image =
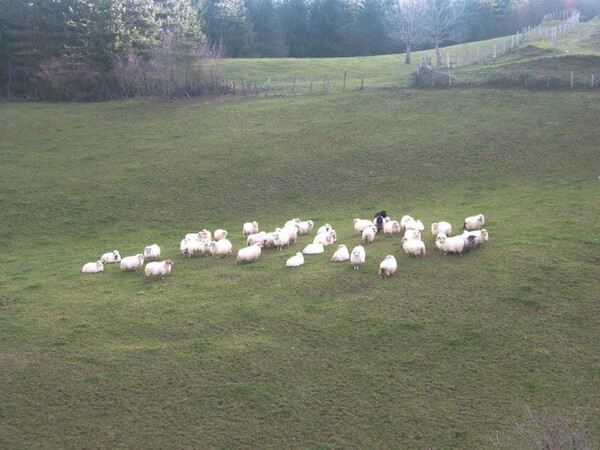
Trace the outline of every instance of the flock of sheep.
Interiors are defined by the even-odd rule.
[[[247,246],[238,250],[235,260],[236,264],[253,262],[259,259],[263,248],[276,248],[280,250],[296,242],[299,235],[309,234],[313,229],[314,221],[294,218],[272,232],[260,231],[257,221],[244,223],[242,231],[246,239]],[[426,255],[425,245],[421,238],[421,233],[425,228],[422,222],[406,215],[398,221],[388,217],[386,211],[379,211],[373,220],[356,218],[353,222],[354,229],[361,234],[361,242],[365,245],[374,241],[377,234],[381,232],[392,235],[404,233],[401,241],[405,252],[410,256],[421,257]],[[435,239],[435,245],[442,254],[462,254],[487,241],[489,237],[487,230],[483,228],[486,219],[483,214],[465,218],[462,228],[462,233],[452,236],[452,225],[447,222],[436,222],[431,225],[431,232]],[[82,273],[94,273],[103,272],[105,264],[119,263],[121,271],[134,271],[143,268],[145,276],[149,277],[166,275],[172,271],[173,260],[156,261],[161,256],[161,250],[157,243],[144,248],[143,253],[122,258],[117,250],[103,254],[99,261],[86,263],[82,268]],[[197,233],[186,234],[180,244],[180,252],[185,259],[197,255],[213,255],[219,257],[229,256],[233,251],[233,246],[227,238],[228,232],[222,229],[216,229],[213,233],[205,229]],[[302,252],[298,252],[286,261],[287,267],[298,267],[304,264],[304,255],[324,254],[325,246],[334,244],[337,240],[337,234],[330,224],[325,224],[318,229],[312,243],[306,245]],[[355,246],[350,253],[346,245],[340,244],[331,258],[333,262],[349,261],[354,269],[360,268],[366,261],[366,251],[363,245]],[[387,255],[379,265],[379,274],[383,279],[391,276],[397,269],[397,261],[393,255]],[[145,260],[153,260],[144,265]]]

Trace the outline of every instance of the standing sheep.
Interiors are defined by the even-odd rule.
[[[376,226],[372,225],[363,230],[362,233],[361,237],[362,241],[364,244],[368,244],[374,241],[377,230]]]
[[[308,220],[306,221],[302,221],[297,224],[298,228],[298,234],[303,235],[307,234],[312,230],[314,226],[314,222],[312,220]]]
[[[426,256],[426,250],[424,242],[418,239],[410,239],[406,237],[402,238],[403,247],[404,251],[410,256]]]
[[[160,248],[157,244],[152,244],[154,245],[146,246],[144,250],[143,254],[145,258],[150,259],[156,259],[160,258],[161,253],[161,249]]]
[[[350,255],[348,249],[345,244],[340,244],[337,248],[331,259],[332,262],[340,262],[347,261],[350,259]]]
[[[437,236],[441,233],[443,233],[447,235],[447,236],[451,235],[452,231],[452,227],[450,223],[445,221],[441,221],[441,222],[432,223],[431,228],[431,232],[433,236],[433,237],[437,238]]]
[[[354,269],[358,270],[366,261],[366,253],[365,248],[359,245],[359,246],[354,247],[351,253],[350,257],[350,261]]]
[[[373,225],[373,222],[369,220],[357,218],[356,217],[353,221],[353,226],[355,230],[359,233],[361,233],[364,229]]]
[[[210,254],[214,255],[218,257],[225,257],[232,253],[232,243],[227,239],[223,238],[223,239],[216,241],[212,241],[210,244]]]
[[[391,220],[384,223],[383,230],[385,234],[399,234],[401,230],[400,222],[395,220]]]
[[[483,226],[485,222],[485,218],[483,214],[478,214],[480,215],[466,217],[463,224],[463,230],[465,230],[470,231],[479,229]]]
[[[381,278],[387,278],[397,271],[397,261],[393,255],[387,255],[384,260],[380,263],[379,274]]]
[[[120,265],[121,271],[129,271],[136,270],[142,267],[144,263],[144,258],[143,254],[138,254],[134,256],[129,256],[122,259]]]
[[[474,245],[475,237],[473,236],[468,236],[464,239],[462,235],[450,237],[447,237],[444,233],[440,233],[436,239],[436,247],[439,249],[441,253],[445,255],[449,253],[457,254],[461,254],[465,251],[469,249]]]
[[[213,234],[214,240],[217,241],[224,239],[227,237],[228,233],[226,230],[222,229],[216,229]]]
[[[144,270],[145,276],[149,277],[152,276],[163,276],[171,272],[172,267],[175,263],[169,259],[164,261],[158,262],[151,262],[146,265]]]
[[[83,265],[82,269],[81,270],[82,273],[96,273],[103,272],[103,268],[104,264],[101,260],[99,260],[95,262],[89,262]]]
[[[254,234],[259,232],[259,227],[258,222],[254,221],[252,222],[247,222],[243,224],[243,234],[245,235]]]

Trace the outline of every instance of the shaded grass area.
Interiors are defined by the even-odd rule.
[[[0,443],[9,448],[147,447],[481,448],[525,418],[524,405],[553,412],[578,407],[590,418],[590,435],[599,439],[598,285],[600,240],[596,237],[599,201],[598,96],[591,94],[480,90],[441,92],[390,90],[304,98],[237,99],[216,104],[123,102],[88,105],[0,104],[0,133],[3,137],[0,171],[3,270],[0,276],[0,356],[2,389]],[[462,258],[437,255],[431,236],[424,237],[429,254],[423,259],[408,259],[398,238],[380,236],[367,247],[367,264],[359,271],[327,261],[334,249],[312,257],[298,270],[285,269],[284,261],[312,239],[311,234],[286,251],[267,250],[256,264],[236,266],[231,258],[183,260],[178,254],[179,239],[187,232],[220,227],[228,229],[236,249],[242,245],[241,224],[254,219],[269,230],[296,216],[334,225],[340,242],[352,246],[360,242],[351,225],[354,217],[368,217],[383,208],[396,218],[408,213],[427,223],[447,219],[457,228],[466,215],[486,213],[490,242]],[[111,266],[96,277],[79,274],[80,266],[115,248],[129,255],[156,241],[175,263],[171,276],[153,282]],[[388,252],[397,256],[400,270],[387,281],[377,278],[378,264]]]

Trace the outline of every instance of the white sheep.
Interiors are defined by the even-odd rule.
[[[412,220],[406,220],[404,227],[405,230],[413,230],[422,231],[425,229],[424,225],[421,220],[410,219]]]
[[[98,273],[103,271],[104,265],[103,261],[99,260],[95,262],[89,262],[83,265],[82,269],[81,270],[82,273]]]
[[[154,245],[146,246],[144,250],[143,254],[145,258],[152,259],[156,259],[160,258],[161,253],[161,249],[160,248],[157,244],[152,244]]]
[[[190,240],[193,239],[200,240],[200,238],[199,233],[187,233],[184,237],[184,239]]]
[[[261,250],[262,244],[257,243],[249,246],[241,248],[238,252],[236,258],[236,264],[243,263],[247,263],[257,261],[261,254]]]
[[[404,230],[406,229],[406,224],[408,221],[412,221],[416,220],[409,215],[404,215],[399,222],[401,226],[401,229]]]
[[[479,229],[483,226],[485,222],[485,218],[483,214],[478,214],[480,215],[466,217],[463,224],[463,230],[465,230],[470,231]]]
[[[380,278],[386,278],[390,276],[397,271],[397,263],[396,258],[392,255],[387,255],[384,260],[380,263],[379,272]]]
[[[247,247],[256,243],[260,243],[263,244],[265,240],[267,233],[263,231],[261,231],[261,232],[249,234],[247,237],[246,241]]]
[[[365,251],[364,247],[359,245],[359,246],[354,247],[351,253],[350,257],[350,261],[354,269],[359,269],[361,265],[363,265],[366,261],[366,251]]]
[[[437,237],[435,243],[436,247],[440,250],[441,253],[445,255],[449,253],[460,254],[465,250],[465,242],[468,242],[461,236],[447,237],[444,233],[440,233]],[[474,240],[474,236],[472,239]]]
[[[302,252],[297,252],[296,255],[290,258],[286,261],[286,266],[289,267],[297,267],[303,265],[305,261],[304,262],[304,257]]]
[[[413,229],[407,229],[405,232],[403,237],[407,239],[415,239],[420,240],[422,239],[420,231]]]
[[[164,261],[158,262],[153,262],[147,263],[144,269],[145,276],[149,277],[152,276],[163,276],[171,272],[172,267],[175,263],[169,259]]]
[[[278,248],[281,252],[283,246],[289,246],[290,244],[290,233],[285,229],[279,229],[281,230],[277,231],[273,234],[273,240],[274,246]]]
[[[317,233],[318,234],[323,234],[328,232],[332,230],[333,229],[331,225],[327,223],[326,224],[318,228]]]
[[[431,232],[433,236],[437,238],[437,237],[440,233],[444,233],[448,236],[452,234],[452,226],[449,222],[443,221],[439,222],[432,223],[431,228]]]
[[[202,252],[203,245],[198,239],[194,238],[188,239],[184,238],[180,244],[180,251],[184,257],[190,257],[194,255],[199,254]]]
[[[399,221],[393,220],[387,220],[387,222],[384,218],[383,232],[387,234],[399,234],[401,231],[401,227]]]
[[[212,241],[209,246],[210,250],[210,254],[214,255],[218,257],[223,257],[227,256],[232,253],[232,243],[228,239],[224,238],[217,241]]]
[[[402,241],[404,251],[410,256],[426,256],[426,250],[424,242],[418,239],[409,239],[403,236]]]
[[[353,224],[354,228],[358,233],[362,233],[364,229],[373,225],[373,223],[371,220],[356,218],[353,220]]]
[[[286,221],[284,225],[284,227],[291,226],[295,226],[302,221],[301,220],[300,218],[294,218],[294,219]]]
[[[120,263],[120,269],[123,271],[127,271],[136,270],[143,267],[144,262],[144,258],[143,254],[139,254],[132,256],[128,256],[122,259]]]
[[[308,220],[306,221],[302,221],[297,224],[298,228],[298,234],[303,235],[307,234],[312,230],[314,226],[314,222],[312,220]]]
[[[216,229],[213,234],[213,237],[215,241],[218,241],[226,238],[228,234],[228,233],[226,230],[222,229]]]
[[[331,245],[337,241],[337,235],[335,231],[336,230],[330,229],[330,231],[322,233],[317,234],[313,240],[313,243],[319,243],[323,245],[324,246]]]
[[[463,239],[467,239],[469,235],[470,236],[474,236],[475,237],[475,241],[474,242],[476,246],[482,245],[484,242],[488,241],[489,237],[489,233],[488,233],[487,229],[483,228],[485,229],[470,231],[463,231],[462,235]]]
[[[361,237],[362,241],[364,244],[368,244],[374,241],[377,230],[376,226],[372,225],[369,225],[371,226],[365,228],[362,232]]]
[[[350,255],[348,249],[345,244],[340,244],[337,248],[331,259],[331,261],[336,262],[340,262],[347,261],[350,259]]]
[[[307,245],[306,245],[302,253],[305,254],[317,254],[324,253],[324,248],[323,244],[319,243],[312,243]]]
[[[205,256],[211,255],[211,243],[212,241],[208,238],[204,238],[199,241],[200,245],[199,246],[199,253]]]
[[[259,232],[259,227],[258,222],[254,221],[252,222],[247,222],[243,224],[243,234],[245,235],[254,234]]]
[[[212,234],[209,230],[205,229],[204,229],[199,232],[198,233],[198,239],[201,240],[206,239],[210,241],[212,238]]]
[[[103,263],[107,264],[119,262],[121,261],[121,257],[119,252],[117,251],[119,250],[114,250],[114,251],[103,254],[100,259]]]
[[[281,229],[287,232],[289,237],[289,244],[293,244],[296,243],[299,232],[298,224],[294,223],[288,223]]]

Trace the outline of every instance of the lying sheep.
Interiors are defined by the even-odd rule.
[[[96,273],[103,272],[104,263],[100,260],[99,260],[95,262],[89,262],[83,265],[82,269],[81,270],[82,273]]]
[[[228,234],[228,233],[226,230],[222,229],[216,229],[213,234],[213,237],[215,241],[218,241],[226,238]]]
[[[120,267],[121,271],[129,271],[136,270],[143,267],[144,262],[144,258],[143,254],[138,254],[133,256],[129,256],[122,259],[120,263]]]
[[[331,258],[332,263],[333,262],[340,262],[347,261],[350,259],[350,255],[348,249],[345,244],[341,244],[339,245],[338,245],[337,249]]]
[[[121,261],[121,257],[119,252],[116,250],[113,251],[108,253],[103,254],[100,259],[100,261],[106,264],[114,263],[119,262]]]
[[[300,266],[304,264],[304,257],[302,252],[297,252],[296,255],[290,258],[286,261],[286,266],[289,267],[296,267]]]
[[[386,278],[390,276],[397,271],[397,261],[393,255],[387,255],[384,260],[380,263],[379,274],[381,278]]]
[[[465,230],[470,231],[479,229],[483,226],[485,222],[485,218],[483,214],[478,214],[480,215],[466,217],[463,224],[463,230]]]
[[[236,264],[243,263],[248,263],[252,262],[257,261],[261,254],[261,250],[262,244],[257,243],[251,245],[247,247],[241,248],[238,252],[236,258]]]
[[[314,222],[312,220],[308,220],[306,221],[302,221],[297,224],[298,228],[298,234],[303,235],[307,234],[312,230],[314,226]]]
[[[355,230],[359,233],[361,233],[364,229],[373,225],[373,222],[369,220],[357,218],[356,217],[353,221],[353,225]]]
[[[171,272],[172,267],[175,263],[169,259],[164,261],[158,262],[151,262],[147,264],[144,269],[144,273],[146,277],[155,276],[163,276]]]
[[[227,239],[223,238],[223,239],[216,241],[212,241],[209,246],[210,254],[219,257],[226,257],[232,253],[232,243]]]
[[[450,223],[448,222],[442,221],[440,222],[432,223],[431,228],[431,232],[433,236],[434,237],[438,238],[436,237],[441,233],[443,233],[447,235],[447,236],[451,235],[452,231],[452,227]]]
[[[259,232],[259,227],[258,222],[254,221],[252,222],[247,222],[243,224],[243,234],[245,235],[254,234]]]
[[[399,234],[401,231],[401,227],[399,221],[394,220],[390,220],[390,221],[385,222],[383,228],[383,232],[387,234]]]
[[[404,251],[410,256],[426,256],[426,250],[424,242],[418,239],[409,239],[403,236],[402,240],[403,246]]]
[[[304,254],[317,254],[324,253],[324,248],[323,244],[319,243],[312,243],[307,245],[306,245],[302,252]]]
[[[154,245],[146,246],[144,250],[143,254],[145,258],[150,259],[156,259],[160,258],[161,253],[161,249],[160,248],[157,244],[152,244]]]
[[[359,269],[366,261],[366,253],[365,248],[359,245],[359,246],[354,247],[351,253],[350,257],[350,261],[354,269]]]
[[[368,244],[374,241],[377,230],[376,226],[372,225],[363,230],[362,233],[361,237],[362,241],[364,244]]]
[[[322,233],[317,234],[313,240],[313,243],[319,243],[323,245],[324,246],[331,245],[336,242],[337,238],[337,235],[335,231],[336,230],[330,229],[330,231]]]

